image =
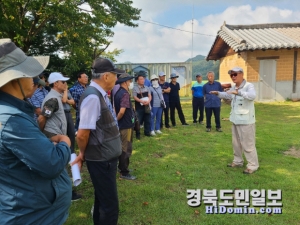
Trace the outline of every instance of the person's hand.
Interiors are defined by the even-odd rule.
[[[238,93],[238,91],[236,90],[232,91],[227,91],[228,94],[233,94],[237,95]]]
[[[76,158],[71,164],[72,167],[74,164],[78,164],[80,171],[82,168],[82,166],[84,161],[84,157],[81,152],[80,154],[79,152],[79,154]]]
[[[53,142],[54,142],[58,143],[63,141],[67,143],[69,147],[70,145],[71,147],[71,143],[69,137],[64,135],[56,135],[52,137],[49,139]]]
[[[143,105],[148,105],[150,103],[147,101],[143,101],[143,103],[142,101]]]
[[[217,91],[210,91],[209,93],[211,94],[218,95],[220,93]]]

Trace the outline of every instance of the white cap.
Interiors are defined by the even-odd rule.
[[[165,72],[161,71],[161,73],[160,71],[158,75],[161,76],[165,76],[166,75]]]
[[[51,84],[57,81],[66,81],[70,79],[71,78],[64,77],[61,73],[57,72],[54,72],[50,74],[48,78],[49,85],[50,84]]]

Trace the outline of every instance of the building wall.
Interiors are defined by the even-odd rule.
[[[291,98],[293,87],[294,53],[294,49],[289,50],[285,49],[274,51],[276,50],[268,50],[264,51],[260,50],[244,52],[240,54],[229,55],[225,57],[220,60],[220,82],[232,82],[228,74],[228,70],[236,66],[238,66],[244,69],[244,76],[247,81],[251,82],[255,85],[257,93],[259,92],[259,74],[260,60],[256,57],[279,57],[278,59],[274,59],[277,61],[276,66],[276,79],[275,96],[275,100],[282,101]],[[300,51],[298,51],[297,64],[297,74],[296,93],[298,93],[298,98],[300,98]]]

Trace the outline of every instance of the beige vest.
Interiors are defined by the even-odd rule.
[[[240,125],[251,124],[255,123],[255,114],[254,101],[251,101],[247,99],[245,99],[241,96],[237,95],[233,95],[233,97],[231,103],[230,121],[236,125]],[[240,89],[239,90],[243,91],[247,91],[248,87],[249,87],[250,83],[246,82],[244,86]]]

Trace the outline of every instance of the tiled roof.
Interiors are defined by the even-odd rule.
[[[246,25],[230,25],[224,24],[218,32],[217,38],[219,37],[223,39],[235,52],[242,51],[261,49],[270,49],[293,48],[300,48],[300,23],[284,23],[278,24],[268,24]]]

